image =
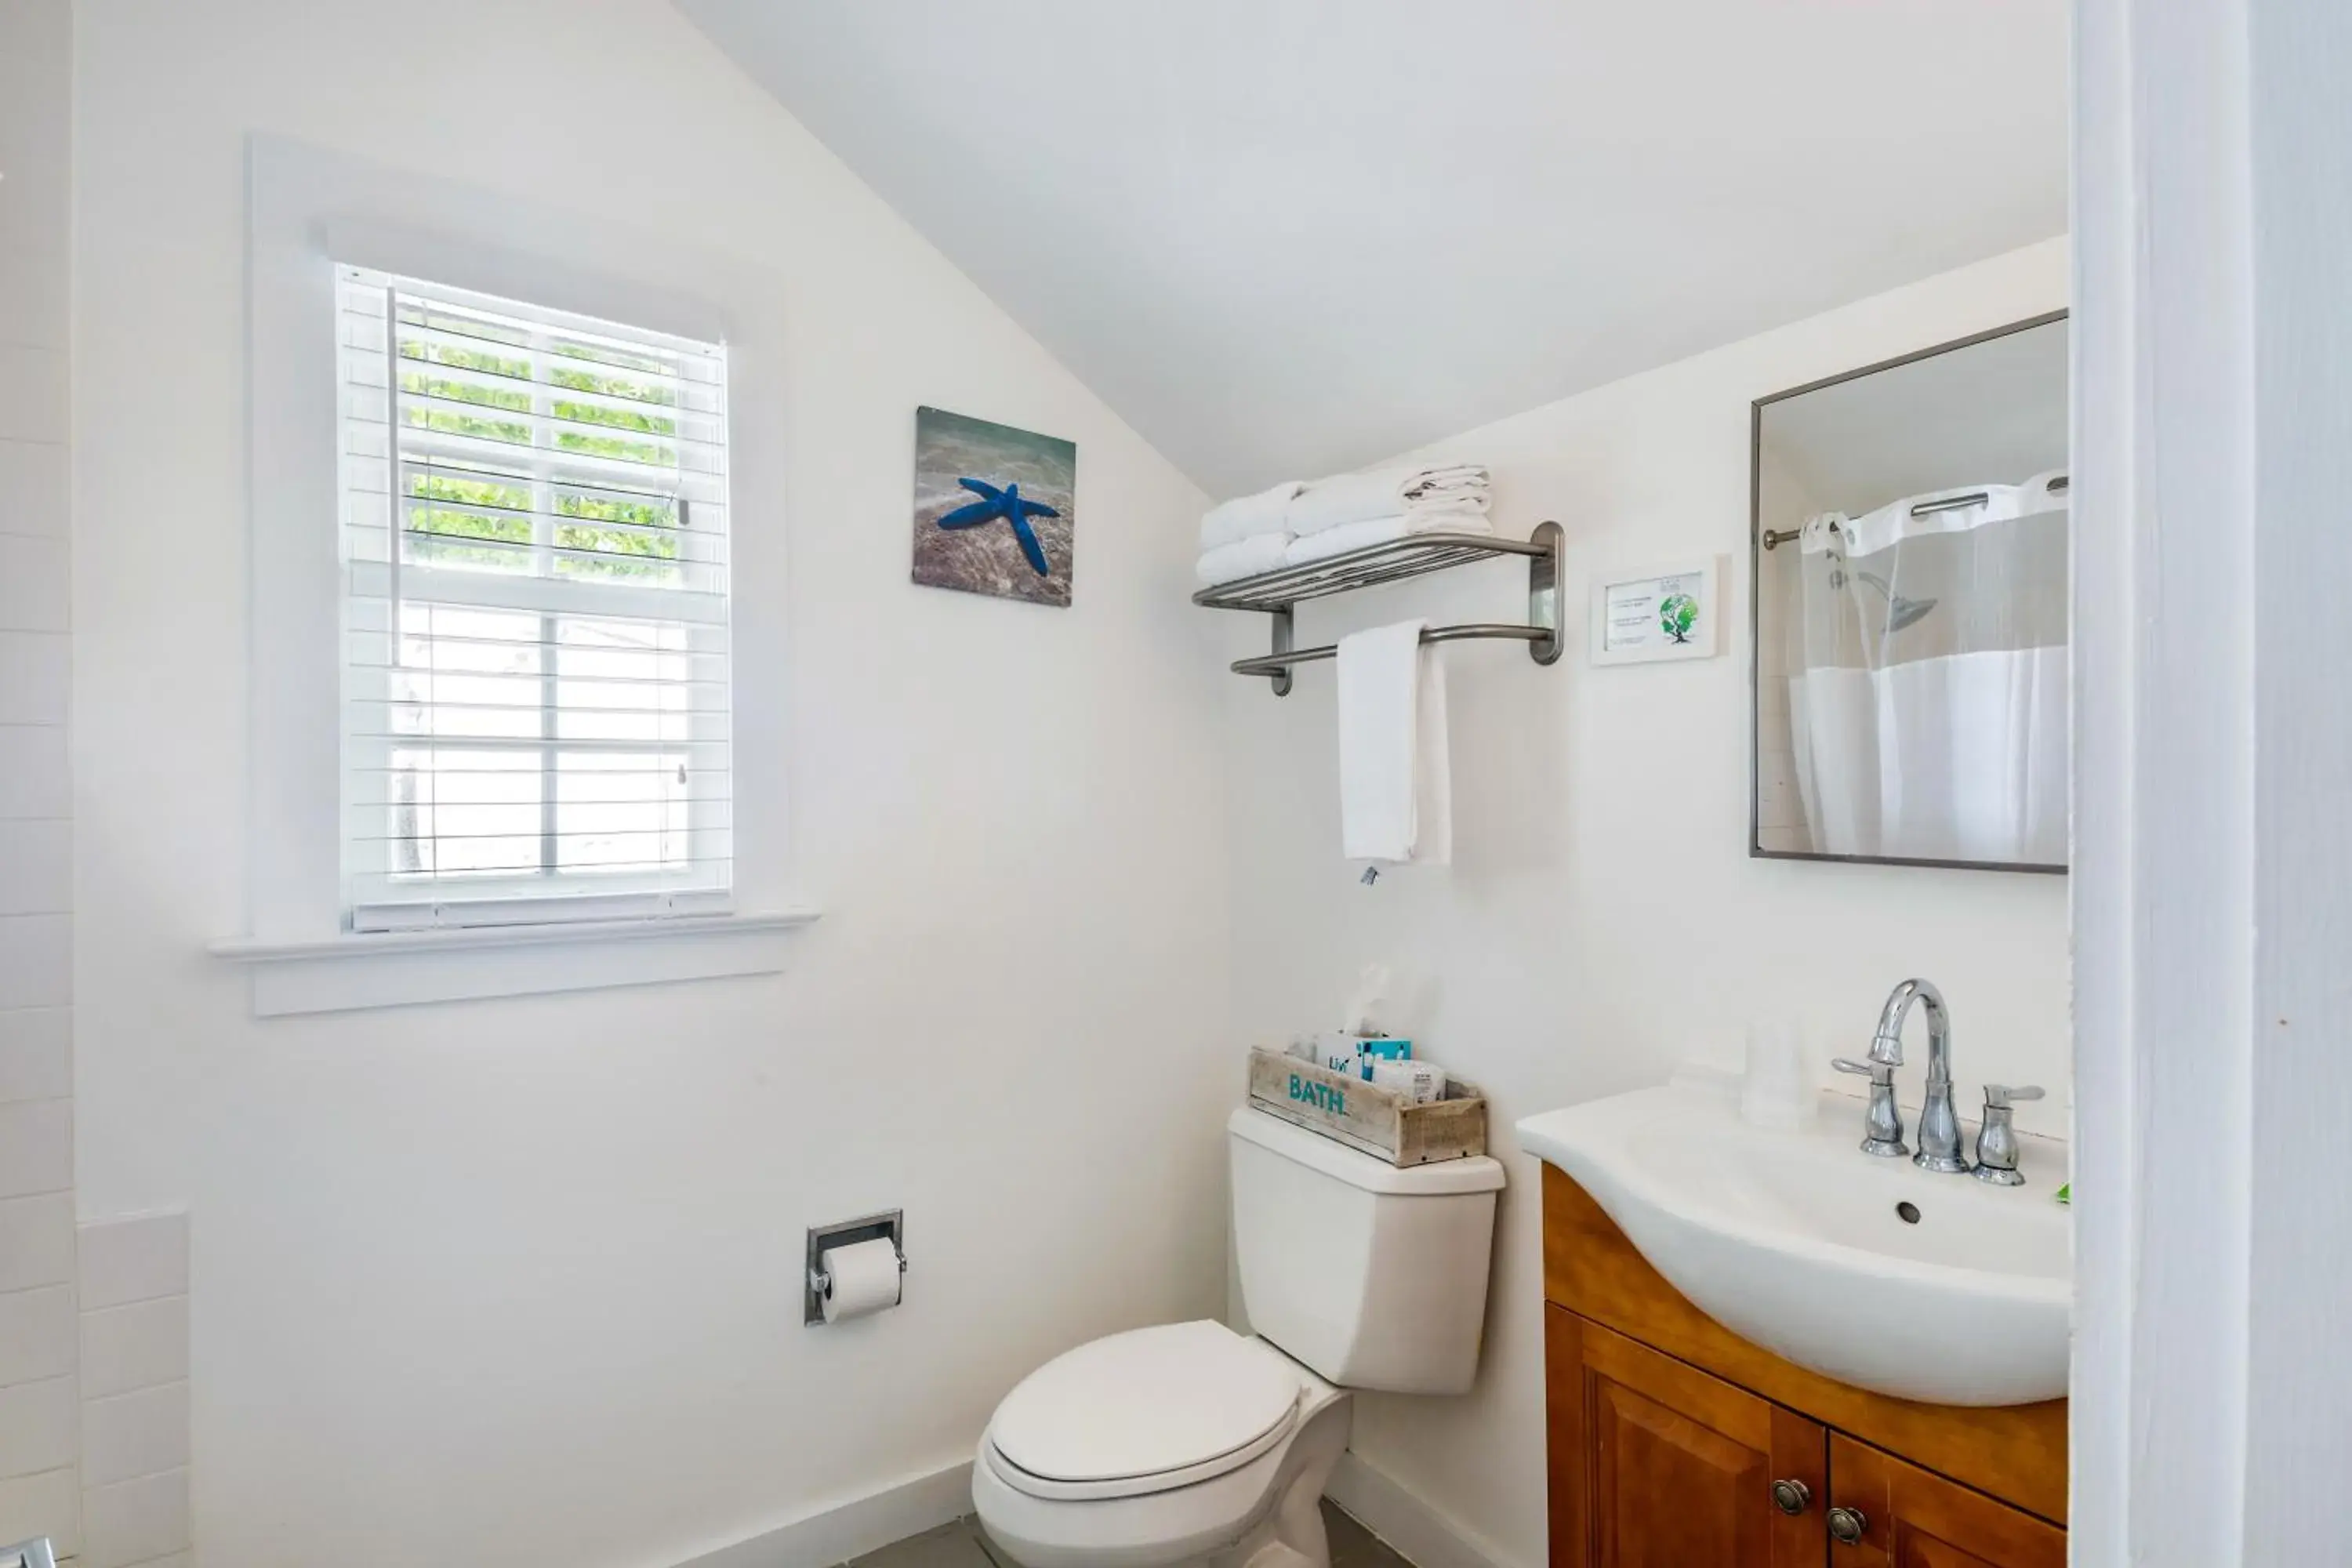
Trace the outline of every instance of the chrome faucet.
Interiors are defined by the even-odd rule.
[[[1892,992],[1884,1008],[1865,1063],[1838,1058],[1832,1064],[1837,1070],[1870,1079],[1870,1097],[1863,1150],[1874,1155],[1895,1158],[1906,1152],[1900,1115],[1895,1100],[1894,1072],[1903,1065],[1902,1031],[1913,1002],[1923,1004],[1928,1019],[1929,1050],[1926,1092],[1918,1131],[1919,1147],[1913,1162],[1922,1169],[1943,1173],[1967,1173],[1972,1167],[1961,1152],[1961,1129],[1952,1103],[1949,1015],[1938,988],[1923,978],[1906,979]]]

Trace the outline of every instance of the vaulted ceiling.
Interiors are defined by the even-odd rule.
[[[687,14],[925,235],[1171,459],[1216,494],[1360,463],[2063,230],[2066,220],[2066,0],[677,0]]]

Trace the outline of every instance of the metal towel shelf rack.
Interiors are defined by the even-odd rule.
[[[1524,542],[1482,535],[1435,532],[1373,545],[1320,561],[1211,586],[1193,595],[1193,603],[1208,607],[1262,612],[1273,616],[1271,652],[1264,656],[1238,660],[1230,667],[1237,674],[1268,677],[1275,696],[1289,694],[1294,666],[1335,658],[1336,645],[1294,647],[1295,605],[1304,601],[1388,583],[1495,557],[1513,555],[1528,558],[1528,624],[1473,623],[1429,627],[1421,634],[1424,643],[1480,639],[1518,640],[1528,643],[1530,656],[1539,665],[1554,664],[1561,655],[1559,584],[1564,531],[1558,522],[1545,521]]]

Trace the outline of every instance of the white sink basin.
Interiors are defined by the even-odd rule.
[[[2024,1187],[2002,1188],[1861,1152],[1862,1101],[1827,1093],[1815,1128],[1797,1133],[1758,1130],[1741,1121],[1735,1097],[1710,1087],[1679,1085],[1640,1091],[1534,1116],[1517,1123],[1521,1146],[1575,1177],[1663,1276],[1703,1310],[1739,1334],[1815,1373],[1889,1395],[1945,1405],[1999,1405],[2059,1398],[2067,1391],[2070,1298],[2069,1214],[2053,1196],[2066,1179],[2063,1143],[2021,1137]],[[1917,1211],[1915,1224],[1897,1213],[1906,1202]]]

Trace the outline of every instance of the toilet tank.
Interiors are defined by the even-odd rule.
[[[1348,1388],[1433,1394],[1465,1393],[1475,1377],[1485,1316],[1496,1193],[1505,1183],[1500,1163],[1486,1155],[1401,1168],[1254,1109],[1243,1108],[1229,1121],[1232,1198],[1242,1298],[1253,1331],[1337,1385]]]

